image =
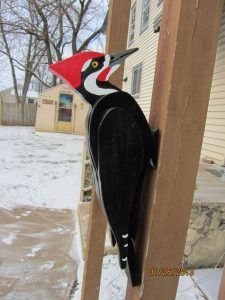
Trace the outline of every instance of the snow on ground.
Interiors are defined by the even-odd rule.
[[[83,142],[83,138],[73,135],[54,133],[35,133],[33,128],[25,127],[0,127],[0,160],[1,164],[0,181],[0,198],[1,200],[0,207],[9,208],[20,206],[27,206],[57,208],[57,209],[64,208],[74,209],[79,199],[81,175],[81,162]],[[117,256],[113,255],[104,256],[99,300],[123,300],[125,295],[127,279],[125,273],[119,268]],[[198,286],[202,284],[209,288],[212,281],[212,275],[215,279],[215,273],[212,274],[208,271],[202,270],[202,274],[199,270],[196,278],[186,277],[180,277],[179,285],[176,300],[200,300],[205,298]],[[80,300],[83,266],[83,261],[81,257],[79,230],[79,226],[75,225],[76,230],[70,256],[74,258],[78,264],[78,286],[72,300]],[[39,267],[43,269],[49,270],[53,268],[53,262],[49,261]],[[10,245],[15,238],[15,234],[13,233],[5,238],[4,242]],[[35,255],[40,249],[35,247],[29,254],[31,256]],[[58,227],[51,231],[61,235],[62,228]],[[218,292],[218,286],[213,285],[211,292],[214,287],[214,294]],[[215,270],[218,278],[221,276],[221,270]],[[210,300],[214,300],[213,298],[209,297]]]
[[[221,166],[217,164],[213,164],[209,165],[205,164],[207,165],[207,170],[209,171],[216,176],[222,181],[225,182],[225,165]]]
[[[99,300],[124,300],[125,298],[126,286],[127,282],[127,278],[124,271],[119,268],[118,259],[116,255],[108,255],[103,257],[103,262],[102,275],[101,280],[101,284],[99,296]],[[79,265],[77,274],[78,278],[78,287],[76,291],[72,300],[81,300],[81,288],[83,272],[84,262],[82,261]]]
[[[222,269],[204,269],[200,270],[195,270],[195,276],[180,276],[177,292],[176,299],[174,300],[216,300],[218,295],[219,287],[222,274]],[[103,260],[103,265],[99,298],[99,300],[124,300],[126,291],[127,279],[124,271],[120,269],[118,263],[118,259],[116,255],[106,255]],[[78,288],[72,300],[81,300],[81,286],[83,271],[83,267],[84,263],[82,262],[78,268]]]
[[[10,208],[20,206],[30,206],[54,208],[67,208],[74,209],[79,198],[80,191],[81,171],[81,157],[84,138],[68,134],[50,133],[35,133],[34,128],[30,127],[0,127],[0,162],[1,166],[0,185],[0,197],[1,201],[0,206],[6,208]]]

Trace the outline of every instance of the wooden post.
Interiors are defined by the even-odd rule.
[[[106,53],[113,53],[122,51],[126,50],[128,30],[129,24],[130,9],[131,5],[131,0],[110,0],[108,23],[107,30]],[[111,76],[110,81],[118,87],[122,88],[122,82],[124,70],[124,64]]]
[[[225,300],[225,265],[224,265],[222,278],[221,281],[219,293],[218,300]]]
[[[99,295],[102,265],[102,261],[104,252],[104,248],[106,229],[106,221],[98,202],[95,191],[92,194],[87,241],[83,280],[81,300],[97,300]],[[129,15],[131,0],[111,0],[110,3],[107,31],[106,53],[112,53],[122,51],[126,49],[129,19]],[[123,67],[121,67],[112,77],[110,81],[119,87],[122,87],[123,71]]]
[[[163,17],[160,35],[150,118],[150,125],[160,127],[161,143],[157,171],[152,173],[147,184],[149,188],[144,201],[140,227],[140,232],[136,246],[143,273],[143,282],[141,288],[133,288],[128,284],[126,300],[148,299],[160,300],[164,299],[169,300],[175,299],[179,276],[168,275],[169,270],[181,267],[192,202],[206,118],[211,85],[216,54],[217,44],[222,12],[223,0],[164,0]],[[163,267],[168,276],[151,276],[154,267],[158,273]]]
[[[105,218],[102,212],[98,202],[96,194],[93,188],[92,195],[90,213],[89,219],[87,240],[85,261],[83,279],[82,290],[82,294],[81,299],[83,300],[98,299],[100,284],[102,264],[102,260],[104,252],[104,248],[106,229],[106,223]]]

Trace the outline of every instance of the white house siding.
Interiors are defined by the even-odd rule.
[[[209,105],[206,124],[204,137],[202,149],[202,156],[212,158],[216,162],[220,164],[224,162],[225,156],[225,4],[224,9],[223,16],[219,38],[218,45],[217,53],[212,85]]]
[[[133,0],[132,5],[136,2],[136,21],[134,41],[131,45],[127,44],[128,48],[132,48],[139,47],[139,51],[133,54],[127,59],[125,64],[124,79],[127,78],[127,82],[123,82],[123,90],[131,94],[132,76],[132,71],[134,67],[141,63],[142,63],[142,75],[141,84],[140,95],[138,99],[136,99],[139,104],[144,112],[147,118],[149,114],[152,91],[155,69],[159,33],[154,33],[153,26],[155,17],[162,11],[162,3],[158,8],[157,6],[158,0],[150,0],[150,14],[149,25],[147,29],[140,35],[141,28],[142,1],[138,0],[135,1]],[[128,35],[128,41],[129,39],[129,33]]]
[[[127,81],[123,83],[123,90],[131,94],[132,76],[132,71],[134,67],[141,63],[142,63],[142,74],[140,94],[139,98],[136,99],[144,112],[147,119],[149,114],[155,70],[159,33],[154,33],[153,27],[155,18],[162,12],[162,3],[158,8],[157,6],[158,0],[150,0],[150,14],[149,25],[145,32],[140,35],[141,18],[142,8],[142,0],[132,0],[132,6],[136,1],[136,21],[134,41],[131,45],[127,44],[128,48],[139,47],[139,51],[133,54],[126,60],[124,74],[124,79],[127,78]],[[220,164],[224,162],[225,154],[225,5],[219,40],[211,93],[206,125],[204,138],[201,157],[210,157],[216,162]]]

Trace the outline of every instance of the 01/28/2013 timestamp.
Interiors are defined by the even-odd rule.
[[[181,267],[179,268],[175,267],[151,267],[149,271],[149,276],[193,276],[194,274],[194,269],[192,268],[187,268]]]

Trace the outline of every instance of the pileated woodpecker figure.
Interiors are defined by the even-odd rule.
[[[157,148],[156,135],[153,134],[143,113],[136,101],[128,94],[122,91],[117,87],[111,84],[108,80],[110,76],[130,54],[131,54],[139,49],[131,49],[118,54],[109,55],[90,51],[78,53],[67,59],[57,62],[49,67],[52,72],[79,92],[85,101],[89,103],[90,109],[86,125],[86,135],[91,162],[95,186],[99,201],[110,225],[114,242],[118,244],[120,267],[126,271],[131,280],[133,286],[141,284],[141,277],[137,262],[133,243],[137,232],[139,212],[139,208],[144,176],[147,168],[151,164],[156,165],[156,152]]]

